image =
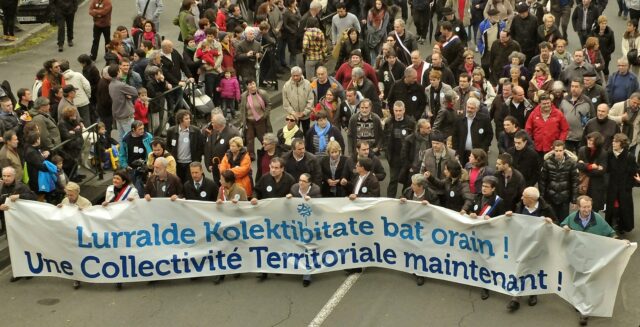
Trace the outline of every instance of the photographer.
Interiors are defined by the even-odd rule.
[[[148,155],[152,152],[151,143],[153,138],[151,134],[147,132],[145,132],[144,125],[141,121],[135,120],[131,125],[131,131],[126,134],[122,139],[119,160],[121,169],[126,169],[130,176],[133,184],[136,188],[139,194],[143,194],[144,180],[146,176],[146,162]]]

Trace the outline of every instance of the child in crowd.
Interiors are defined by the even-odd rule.
[[[103,169],[107,169],[111,168],[116,169],[114,162],[112,158],[118,159],[117,153],[113,153],[112,145],[118,145],[118,142],[109,135],[107,133],[106,127],[104,123],[100,122],[97,127],[98,132],[97,136],[96,145],[96,160],[100,160],[101,166]]]
[[[58,172],[57,175],[57,183],[55,191],[51,192],[51,198],[47,202],[54,204],[59,204],[66,194],[64,190],[69,180],[68,176],[66,174],[63,169],[64,160],[62,156],[58,155],[54,155],[51,160],[57,167]]]
[[[149,100],[146,88],[140,87],[138,90],[138,97],[135,102],[134,107],[134,119],[142,122],[145,126],[145,131],[149,131],[148,121],[149,123],[148,114],[148,110]]]
[[[222,101],[222,107],[227,117],[231,117],[235,118],[236,114],[236,101],[240,101],[240,87],[239,82],[236,76],[233,68],[226,68],[224,78],[221,80],[218,88]]]

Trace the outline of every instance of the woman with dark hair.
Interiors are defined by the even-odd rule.
[[[592,206],[594,211],[598,211],[603,210],[606,198],[607,182],[606,178],[607,168],[607,153],[603,146],[604,138],[602,134],[598,132],[593,132],[586,135],[587,145],[580,148],[577,153],[578,157],[577,167],[580,173],[579,192],[580,195],[589,195],[593,200]]]
[[[97,99],[97,90],[98,84],[101,78],[99,69],[96,66],[92,59],[87,54],[83,54],[78,57],[77,61],[81,64],[82,68],[82,73],[84,77],[88,80],[91,86],[91,92],[90,105],[92,116],[96,116],[95,110],[95,106]],[[96,117],[92,117],[91,121],[96,121]]]
[[[640,33],[638,30],[638,20],[631,19],[627,22],[625,34],[624,32],[623,37],[621,48],[622,53],[623,57],[629,58],[629,52],[635,49],[637,54],[639,53],[640,49]],[[640,65],[634,65],[630,59],[629,61],[632,71],[637,77],[640,72]]]
[[[107,66],[114,64],[119,65],[123,57],[125,50],[123,43],[119,39],[111,40],[107,46],[107,50],[104,56],[105,62]]]
[[[247,201],[247,195],[245,189],[241,185],[236,182],[236,178],[234,172],[230,170],[226,170],[221,173],[220,184],[221,184],[220,189],[218,193],[218,198],[217,203],[220,204],[220,203],[230,201],[235,203],[239,201]]]
[[[504,66],[503,69],[502,77],[510,77],[510,72],[512,68],[518,68],[520,71],[520,76],[524,77],[525,81],[529,79],[529,70],[525,67],[526,55],[521,52],[517,51],[513,51],[508,57],[510,63]]]
[[[283,19],[282,38],[284,38],[289,51],[289,66],[293,67],[297,65],[296,57],[302,50],[301,43],[298,36],[298,27],[301,20],[301,16],[297,6],[297,0],[286,0],[285,3],[286,9],[283,13]]]
[[[640,176],[638,173],[638,167],[634,154],[629,152],[629,139],[624,133],[619,133],[614,135],[612,143],[612,147],[608,154],[606,166],[610,183],[608,183],[606,195],[606,220],[610,226],[614,228],[619,236],[634,229],[634,205],[632,193],[632,189],[640,184]]]
[[[129,175],[126,170],[122,169],[114,172],[112,179],[112,184],[107,187],[105,195],[105,200],[101,205],[106,206],[111,203],[126,201],[132,201],[140,198],[136,188],[132,184]]]
[[[136,48],[133,39],[130,35],[129,32],[125,26],[119,25],[113,35],[113,39],[119,39],[122,43],[124,47],[124,51],[123,55],[127,57],[132,57],[133,53]]]
[[[60,66],[60,62],[55,59],[51,59],[44,62],[43,66],[46,72],[44,78],[42,82],[41,92],[41,96],[49,98],[52,87],[62,87],[66,84],[61,71]]]
[[[57,121],[58,113],[58,107],[63,98],[63,88],[60,86],[55,86],[51,88],[49,93],[50,111],[51,116]]]
[[[339,97],[335,93],[336,91],[330,88],[326,92],[324,97],[322,97],[316,105],[312,114],[311,115],[311,120],[317,120],[315,115],[320,112],[324,111],[328,120],[332,125],[337,127],[341,126],[340,107],[341,101]]]
[[[469,160],[465,167],[468,173],[469,179],[469,186],[471,194],[477,195],[481,193],[482,181],[485,176],[492,176],[496,172],[492,167],[488,166],[488,156],[484,149],[476,148],[471,150],[469,157]]]
[[[136,15],[138,16],[134,17],[130,31],[131,38],[134,40],[135,49],[137,49],[141,46],[138,42],[138,35],[144,31],[144,24],[146,20],[142,15]]]
[[[360,49],[361,51],[363,60],[369,61],[368,48],[360,37],[360,32],[352,27],[347,30],[347,39],[341,44],[339,55],[336,64],[335,70],[337,70],[342,64],[350,59],[351,53],[353,50]]]
[[[77,174],[78,159],[81,157],[83,143],[82,132],[82,126],[78,119],[77,109],[74,107],[66,107],[63,110],[58,126],[62,142],[69,141],[63,145],[61,153],[64,160],[63,163],[63,170],[72,182],[81,182],[81,176]]]
[[[29,133],[25,135],[24,160],[27,166],[27,173],[29,177],[28,187],[38,195],[38,201],[44,202],[45,198],[48,193],[39,192],[39,181],[38,177],[40,171],[48,171],[47,167],[44,162],[49,157],[50,153],[49,151],[40,149],[40,133]]]
[[[444,203],[440,204],[446,208],[458,212],[465,211],[469,211],[475,196],[470,191],[466,173],[463,174],[463,170],[459,162],[454,159],[449,159],[445,162],[444,173],[444,179],[438,179],[427,170],[424,174],[432,185],[438,189],[444,191],[445,199]]]
[[[391,22],[391,19],[387,5],[383,0],[374,0],[374,6],[368,11],[366,23],[367,27],[366,34],[366,42],[369,54],[370,54],[369,63],[374,64],[376,57],[380,52],[381,45],[384,41],[387,34],[388,26]]]
[[[160,49],[161,43],[161,36],[156,32],[154,23],[151,21],[145,21],[143,26],[143,30],[139,33],[138,33],[136,38],[136,42],[138,46],[145,40],[150,41],[154,49]]]
[[[591,32],[591,36],[597,37],[599,41],[600,51],[604,59],[604,67],[603,71],[605,80],[608,80],[609,72],[609,64],[611,60],[611,56],[615,51],[615,47],[616,39],[615,41],[614,31],[607,25],[608,21],[607,16],[601,15],[598,19]]]
[[[177,40],[181,41],[185,40],[189,36],[193,36],[197,29],[196,19],[194,14],[194,10],[197,5],[195,0],[183,0],[177,20],[178,20],[178,25],[180,29],[180,36]]]

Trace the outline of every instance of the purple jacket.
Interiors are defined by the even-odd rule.
[[[239,83],[236,77],[233,77],[229,79],[225,78],[222,78],[219,85],[220,90],[221,98],[226,99],[233,99],[240,100],[240,90]]]

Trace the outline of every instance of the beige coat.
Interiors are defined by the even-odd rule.
[[[622,127],[622,116],[625,112],[625,105],[626,101],[616,103],[612,106],[609,112],[609,118],[614,121]],[[630,146],[635,146],[638,142],[640,131],[640,113],[638,113],[633,123],[634,129],[634,133],[630,142]]]

